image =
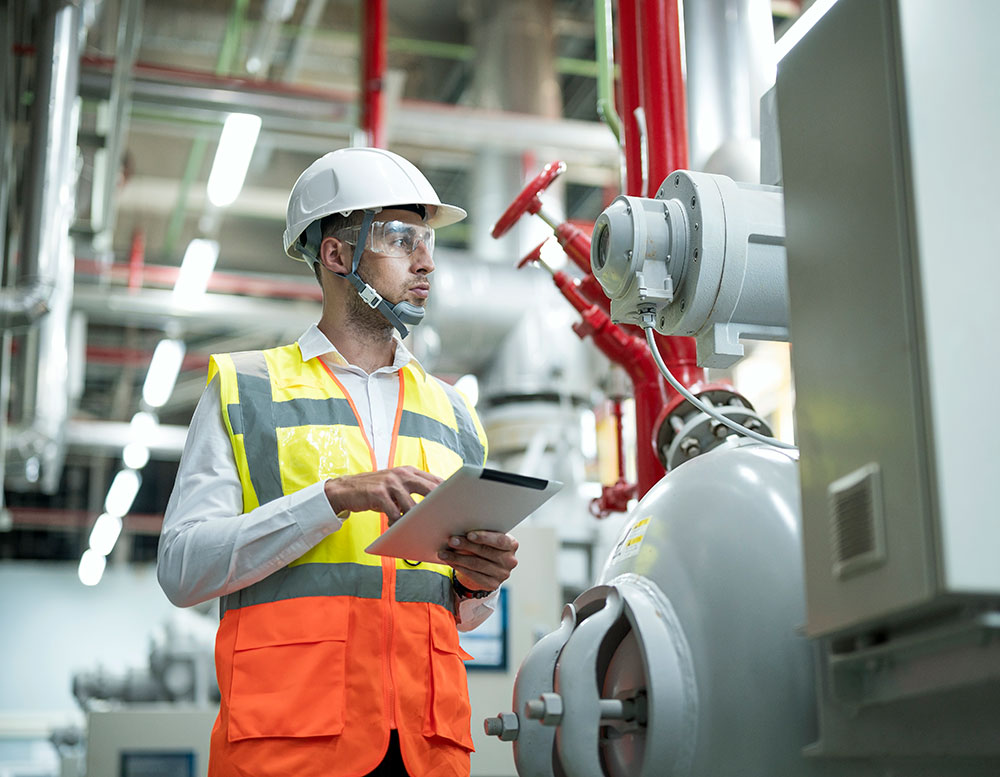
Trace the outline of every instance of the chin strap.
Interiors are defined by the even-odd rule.
[[[354,249],[351,272],[347,274],[336,273],[349,281],[365,304],[379,312],[399,333],[402,339],[410,333],[406,325],[415,326],[421,322],[425,313],[424,309],[411,303],[404,301],[392,305],[370,285],[360,278],[357,272],[371,226],[377,211],[372,209],[366,209],[360,230],[358,241]],[[306,230],[306,240],[301,249],[314,262],[318,261],[318,250],[321,239],[321,232],[318,220],[314,221]]]

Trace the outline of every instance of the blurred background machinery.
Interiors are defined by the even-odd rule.
[[[739,337],[792,339],[798,451],[737,437],[668,473],[635,507],[594,586],[565,608],[561,626],[536,643],[517,675],[513,710],[485,721],[486,732],[512,742],[520,775],[989,775],[1000,769],[1000,653],[997,648],[1000,528],[990,474],[1000,456],[997,440],[964,422],[962,408],[974,400],[970,367],[1000,379],[1000,365],[986,354],[999,319],[989,297],[1000,277],[991,253],[998,232],[985,213],[997,164],[984,176],[980,148],[1000,127],[1000,96],[985,84],[989,46],[977,3],[958,4],[945,19],[932,3],[841,0],[803,24],[778,65],[776,91],[764,100],[776,122],[763,137],[781,151],[764,166],[774,187],[738,185],[726,176],[682,171],[666,176],[655,198],[618,198],[597,220],[592,257],[594,272],[611,299],[612,319],[698,338],[698,364],[729,363],[743,353]],[[977,287],[960,291],[949,282],[958,266]],[[924,55],[932,46],[945,58],[929,67]],[[939,186],[936,174],[946,156],[948,186]]]

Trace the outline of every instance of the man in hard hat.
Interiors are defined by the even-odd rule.
[[[443,204],[424,176],[406,159],[382,149],[352,148],[329,153],[305,169],[290,193],[284,242],[287,255],[312,264],[323,290],[322,318],[293,344],[263,351],[213,355],[208,386],[196,410],[163,524],[158,563],[159,581],[172,602],[184,607],[219,596],[222,614],[215,651],[222,706],[213,733],[209,775],[279,775],[283,777],[353,777],[367,774],[444,776],[469,774],[470,706],[458,629],[471,629],[491,613],[494,593],[515,565],[516,541],[507,535],[481,531],[454,538],[437,565],[368,555],[364,550],[385,528],[462,464],[484,464],[486,439],[474,410],[460,393],[425,372],[398,338],[420,320],[430,289],[435,228],[465,218],[463,209]]]

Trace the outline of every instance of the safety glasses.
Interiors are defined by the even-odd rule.
[[[375,253],[398,258],[409,257],[422,244],[429,254],[433,252],[435,239],[434,229],[425,225],[410,224],[402,221],[393,220],[385,222],[379,221],[372,222],[365,248]],[[357,226],[339,230],[336,234],[338,238],[355,245],[357,244],[361,227]]]

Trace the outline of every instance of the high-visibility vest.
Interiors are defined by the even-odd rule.
[[[453,612],[451,567],[369,555],[363,549],[387,527],[387,516],[369,511],[352,513],[340,528],[276,573],[221,599],[222,617],[216,641],[216,665],[221,698],[220,713],[212,733],[209,776],[352,777],[366,774],[382,760],[392,727],[397,729],[404,761],[413,777],[467,775],[472,747],[467,680]],[[264,351],[216,355],[210,361],[209,380],[218,373],[222,411],[243,489],[244,512],[320,480],[375,470],[375,458],[349,394],[319,357],[303,362],[297,344]],[[392,466],[412,465],[445,478],[464,463],[483,465],[486,439],[477,416],[462,395],[410,363],[399,370],[399,396],[389,457]]]

